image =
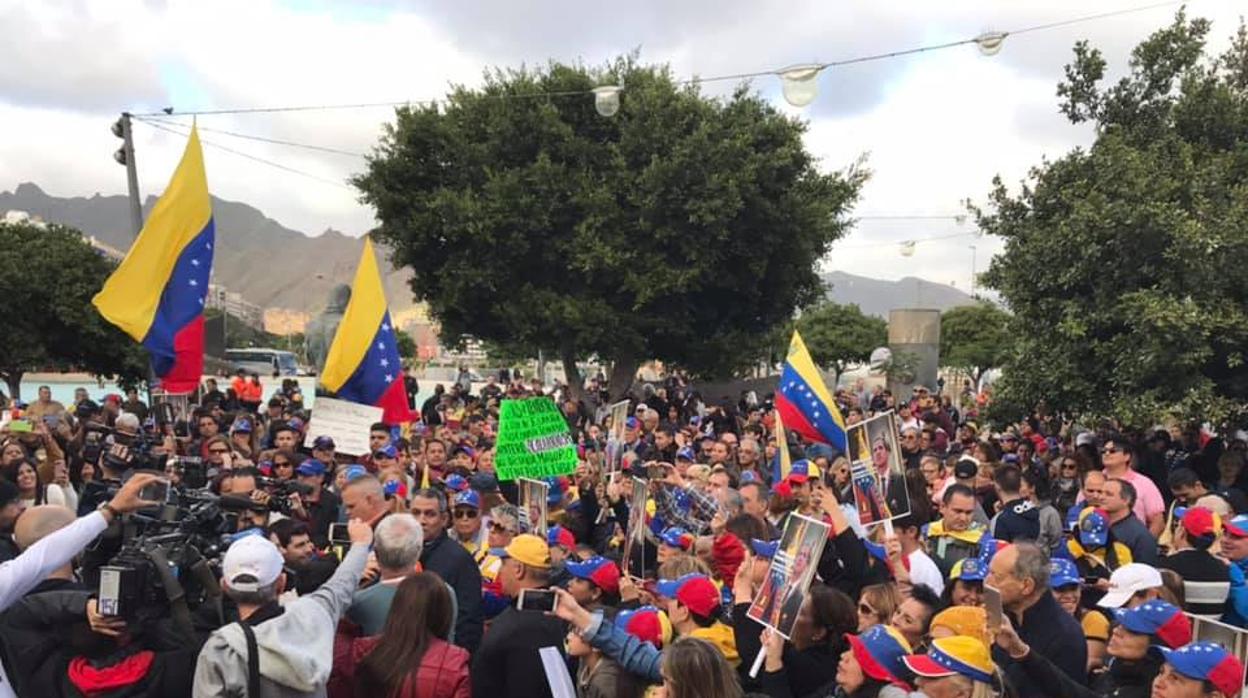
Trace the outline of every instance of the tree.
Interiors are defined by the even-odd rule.
[[[982,301],[973,305],[954,307],[942,313],[940,335],[940,365],[965,370],[977,386],[985,371],[1003,366],[1011,346],[1010,315],[995,305]]]
[[[1080,42],[1058,91],[1063,112],[1073,123],[1090,122],[1098,127],[1094,145],[1037,166],[1016,195],[1008,192],[998,178],[990,195],[990,212],[977,211],[982,230],[1005,239],[1005,252],[994,259],[983,279],[987,286],[999,290],[1013,312],[1012,331],[1017,341],[999,388],[1015,404],[1035,405],[1042,399],[1055,411],[1117,417],[1141,427],[1167,416],[1220,420],[1239,416],[1248,397],[1248,367],[1243,349],[1248,338],[1248,205],[1248,37],[1242,25],[1227,52],[1219,58],[1205,56],[1206,20],[1188,20],[1181,11],[1172,23],[1133,49],[1129,74],[1113,85],[1101,86],[1106,63],[1098,51]]]
[[[613,364],[612,393],[626,389],[641,361],[654,357],[698,375],[726,375],[761,356],[768,331],[823,293],[814,265],[850,226],[846,214],[867,175],[857,164],[840,173],[822,174],[800,140],[806,124],[785,116],[743,87],[726,99],[706,99],[695,84],[677,85],[667,68],[641,66],[630,56],[598,69],[552,63],[545,68],[489,72],[481,89],[457,88],[439,105],[399,108],[363,173],[353,181],[382,224],[373,234],[390,248],[392,261],[415,271],[411,285],[416,298],[426,302],[449,340],[466,334],[504,348],[512,355],[536,356],[539,349],[562,360],[569,384],[578,391],[583,383],[575,361],[594,355]],[[598,115],[588,91],[601,84],[624,84],[619,112],[610,118]]]
[[[25,373],[34,370],[82,370],[132,385],[146,378],[148,367],[146,352],[129,337],[103,319],[90,302],[116,266],[93,249],[79,231],[56,225],[42,226],[28,223],[0,224],[0,314],[4,319],[4,331],[0,333],[0,374],[13,398],[20,397],[20,382]]]
[[[401,331],[396,334],[397,347],[399,354],[402,359],[409,360],[414,359],[417,354],[417,346],[415,341],[410,334],[404,331]]]
[[[887,344],[887,323],[881,318],[864,315],[856,304],[840,304],[832,302],[824,302],[803,313],[795,324],[816,364],[824,367],[833,366],[838,377],[851,364],[859,364],[868,362],[872,351]],[[791,334],[791,330],[783,339],[786,351]]]

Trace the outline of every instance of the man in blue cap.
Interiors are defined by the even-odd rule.
[[[340,504],[339,497],[324,487],[326,475],[329,471],[329,466],[314,457],[303,461],[295,470],[296,477],[299,482],[311,488],[311,493],[301,496],[304,511],[312,539],[318,548],[325,548],[329,543],[328,536],[329,526],[338,521]]]

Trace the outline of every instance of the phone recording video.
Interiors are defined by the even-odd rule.
[[[542,589],[523,589],[520,594],[518,608],[523,611],[534,611],[551,612],[555,609],[556,601],[556,596],[554,591]]]

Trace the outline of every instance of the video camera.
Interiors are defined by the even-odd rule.
[[[112,430],[100,442],[100,462],[104,467],[117,472],[123,472],[133,469],[146,469],[163,471],[164,463],[164,456],[153,456],[151,452],[152,444],[141,434],[130,434],[120,431]],[[86,457],[86,448],[84,444],[84,457]],[[88,437],[92,432],[88,431]]]
[[[297,494],[301,497],[312,495],[314,487],[295,480],[285,480],[262,476],[255,477],[257,487],[266,491],[269,495],[266,510],[276,512],[288,516],[292,515],[293,508],[290,496]]]

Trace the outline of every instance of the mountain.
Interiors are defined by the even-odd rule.
[[[360,240],[329,229],[315,238],[283,226],[250,205],[212,197],[212,205],[218,243],[214,263],[214,282],[242,295],[246,299],[265,308],[284,308],[315,313],[323,309],[333,286],[351,283],[360,253]],[[63,198],[49,195],[33,183],[22,183],[12,192],[0,191],[0,211],[23,210],[46,221],[74,227],[117,249],[127,250],[133,238],[126,195]],[[398,312],[414,306],[408,283],[410,272],[397,272],[382,255],[381,271],[392,311]],[[150,211],[157,198],[150,195],[144,205],[145,215]]]
[[[929,308],[943,311],[953,307],[974,304],[974,300],[970,295],[951,286],[931,282],[913,277],[905,277],[897,281],[888,281],[859,276],[840,271],[834,271],[820,275],[828,289],[827,298],[840,304],[857,304],[864,314],[873,315],[887,319],[890,310],[900,308]]]

